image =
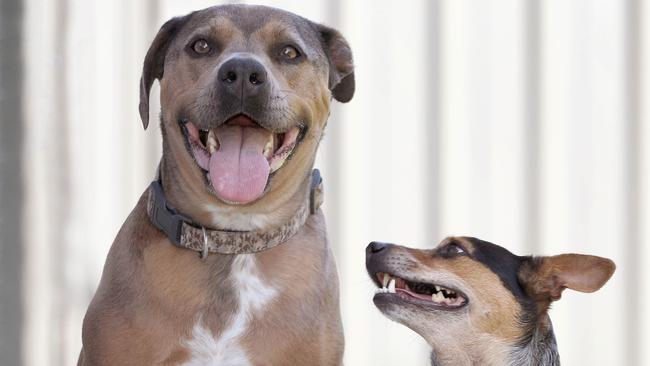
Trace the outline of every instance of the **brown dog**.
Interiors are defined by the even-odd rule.
[[[147,53],[142,74],[140,111],[145,128],[148,124],[150,87],[155,79],[160,79],[163,151],[158,180],[144,193],[118,234],[108,256],[100,284],[84,319],[80,365],[337,365],[342,361],[343,345],[337,272],[327,240],[323,215],[318,208],[318,178],[310,173],[328,116],[331,98],[347,103],[355,92],[351,50],[339,32],[281,10],[258,6],[229,5],[210,8],[172,19],[163,25]]]

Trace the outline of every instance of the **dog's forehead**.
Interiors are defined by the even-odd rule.
[[[232,4],[216,6],[192,13],[190,18],[184,27],[183,32],[188,32],[195,29],[209,27],[219,31],[227,31],[248,37],[261,31],[271,34],[279,35],[287,33],[299,38],[304,42],[303,46],[314,48],[320,48],[320,40],[313,22],[295,14],[279,9],[257,5]]]
[[[501,246],[473,237],[462,237],[456,239],[463,243],[470,253],[472,258],[482,264],[497,275],[506,287],[518,299],[526,297],[518,281],[517,275],[525,258],[514,254]]]

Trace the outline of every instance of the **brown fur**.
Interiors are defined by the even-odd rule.
[[[596,291],[608,281],[615,271],[615,264],[609,259],[589,255],[571,254],[562,254],[549,257],[536,258],[524,264],[518,275],[520,281],[524,286],[527,293],[531,295],[538,304],[539,314],[545,313],[550,306],[551,302],[559,300],[564,289],[569,288],[577,291],[590,293]]]
[[[354,89],[351,54],[348,45],[338,32],[289,13],[265,7],[243,6],[220,6],[173,19],[164,25],[150,48],[143,73],[140,110],[145,129],[148,123],[148,92],[154,79],[160,79],[162,113],[163,155],[160,169],[166,197],[170,204],[196,223],[213,229],[256,230],[280,225],[292,215],[306,196],[308,179],[329,113],[330,98],[348,101]],[[203,262],[195,252],[173,246],[163,234],[152,225],[146,213],[146,191],[119,232],[108,255],[100,284],[84,319],[83,346],[78,365],[180,365],[191,357],[182,340],[189,338],[198,316],[217,340],[238,309],[238,289],[233,286],[231,269],[235,255],[211,255]],[[299,120],[308,126],[307,134],[285,165],[272,176],[262,197],[247,205],[233,205],[221,201],[207,189],[202,173],[187,148],[177,121],[181,113],[191,113],[193,123],[205,127],[220,119],[221,109],[211,110],[212,102],[205,97],[212,93],[215,66],[235,52],[247,52],[255,55],[267,70],[280,96],[272,108],[250,111],[268,129],[284,129]],[[260,313],[253,313],[241,343],[253,365],[339,365],[342,359],[343,337],[339,307],[338,277],[332,254],[327,242],[324,215],[320,211],[309,217],[301,230],[286,243],[254,256],[265,283],[278,291],[279,295]],[[279,65],[268,57],[268,47],[290,38],[297,41],[309,56],[308,61],[291,68]],[[188,59],[182,48],[195,34],[214,37],[223,48],[220,55],[209,61]]]

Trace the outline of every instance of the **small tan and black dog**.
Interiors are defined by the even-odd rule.
[[[611,260],[590,255],[568,254],[546,257],[517,256],[497,245],[470,237],[449,237],[432,250],[419,250],[396,245],[373,242],[366,248],[366,266],[370,276],[379,288],[373,300],[376,306],[389,318],[405,325],[421,335],[432,347],[431,362],[433,366],[454,365],[511,366],[559,366],[559,357],[548,310],[552,302],[558,300],[565,288],[583,292],[594,292],[603,286],[613,274],[615,266]]]
[[[149,93],[154,80],[160,80],[161,124],[163,150],[158,179],[146,190],[120,230],[108,254],[100,284],[85,316],[79,365],[238,365],[341,365],[344,344],[339,305],[339,287],[335,264],[326,237],[326,228],[320,206],[320,176],[312,171],[316,152],[326,126],[332,98],[344,103],[351,99],[355,90],[351,48],[339,32],[285,11],[261,6],[230,5],[213,7],[170,20],[163,25],[146,54],[141,82],[140,113],[145,129],[149,122]]]

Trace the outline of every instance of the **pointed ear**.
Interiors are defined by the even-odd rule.
[[[149,121],[149,96],[152,85],[155,79],[161,79],[163,75],[164,62],[168,46],[178,31],[189,19],[189,15],[186,16],[173,18],[165,23],[160,29],[153,41],[145,57],[142,74],[140,82],[140,96],[139,111],[142,122],[145,129],[147,128]]]
[[[518,275],[520,282],[528,294],[537,301],[555,301],[561,298],[562,291],[566,288],[582,292],[590,293],[599,289],[610,279],[616,268],[614,262],[606,258],[588,255],[572,254],[564,254],[555,256],[532,258],[522,265]]]
[[[317,28],[320,33],[321,41],[325,52],[329,60],[329,87],[334,98],[338,101],[344,103],[348,102],[352,99],[355,89],[354,68],[351,48],[346,40],[338,31],[323,25],[317,25]]]

